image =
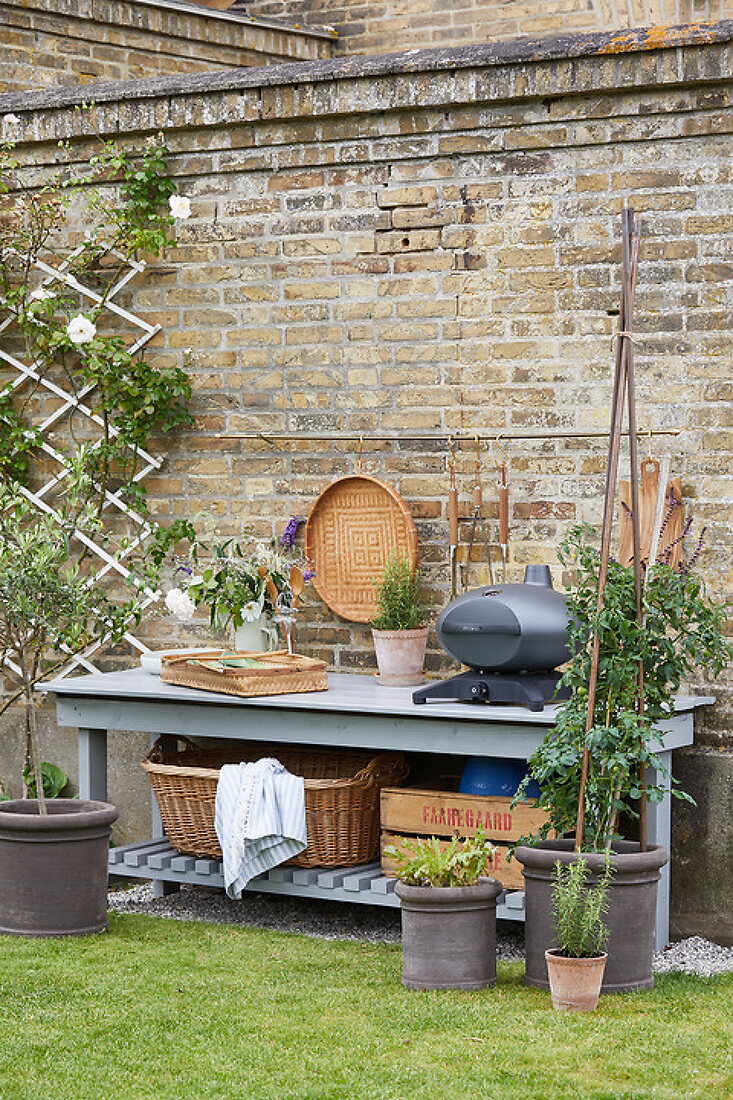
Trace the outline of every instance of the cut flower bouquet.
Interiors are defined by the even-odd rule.
[[[256,540],[247,534],[240,540],[232,538],[210,545],[197,541],[192,546],[188,557],[175,559],[174,579],[178,585],[169,590],[165,598],[166,607],[180,621],[190,621],[198,607],[208,607],[212,626],[222,628],[232,625],[235,630],[247,623],[257,621],[263,614],[278,618],[288,617],[294,607],[293,577],[300,573],[305,580],[314,575],[304,558],[295,547],[295,539],[299,527],[304,521],[302,517],[294,517],[289,521],[281,538],[277,541]]]

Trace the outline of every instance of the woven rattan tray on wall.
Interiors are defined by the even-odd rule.
[[[358,622],[368,622],[376,613],[374,582],[380,575],[391,554],[407,555],[413,568],[417,567],[418,547],[415,525],[407,505],[391,486],[369,475],[359,474],[338,479],[324,490],[315,502],[308,518],[305,535],[306,554],[315,571],[312,582],[321,599],[342,618]]]

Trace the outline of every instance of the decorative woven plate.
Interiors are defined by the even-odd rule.
[[[315,502],[308,518],[305,535],[306,554],[315,571],[312,583],[326,605],[346,620],[366,623],[377,613],[374,582],[380,575],[391,554],[407,555],[414,569],[417,565],[418,547],[415,525],[407,505],[391,486],[371,476],[360,474],[338,479],[325,489]]]

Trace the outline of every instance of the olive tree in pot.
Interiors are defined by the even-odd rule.
[[[151,436],[193,423],[186,406],[191,390],[183,370],[173,364],[155,365],[138,354],[144,339],[132,343],[106,311],[114,294],[143,266],[135,261],[140,252],[158,256],[169,245],[174,220],[190,216],[189,201],[177,195],[166,166],[168,149],[159,135],[133,157],[112,141],[104,142],[84,166],[67,163],[41,186],[16,160],[12,143],[0,142],[0,311],[5,342],[34,370],[23,378],[26,389],[0,384],[0,669],[11,690],[0,711],[23,699],[22,735],[28,775],[43,776],[37,739],[36,683],[93,641],[117,641],[135,621],[157,585],[157,572],[171,543],[190,529],[183,520],[164,530],[152,521],[140,482]],[[42,783],[37,783],[38,797],[0,802],[0,930],[24,936],[92,932],[106,926],[107,847],[115,809],[110,804],[67,799],[46,802]],[[118,567],[134,584],[128,597],[98,587],[89,550],[102,548],[112,578]],[[33,494],[35,456],[59,466],[38,494]],[[42,394],[48,390],[62,398],[50,419]],[[54,425],[53,447],[43,430]]]
[[[603,919],[607,906],[607,891],[612,872],[608,858],[599,878],[591,885],[589,865],[584,856],[567,865],[556,860],[552,898],[555,928],[555,947],[548,949],[545,955],[553,1007],[560,1010],[588,1011],[597,1008],[607,957],[608,930]]]
[[[418,685],[425,680],[424,665],[428,633],[427,619],[429,604],[420,596],[420,572],[413,569],[408,557],[393,555],[385,564],[382,576],[375,583],[378,611],[371,623],[378,668],[377,682],[387,686],[401,686]]]
[[[620,822],[638,818],[641,799],[659,803],[668,793],[689,800],[666,772],[656,752],[661,739],[659,724],[674,713],[674,695],[683,680],[695,668],[719,675],[731,653],[722,633],[725,609],[707,598],[702,581],[686,565],[677,570],[660,562],[646,579],[643,590],[643,620],[638,622],[632,569],[610,561],[602,608],[598,610],[599,552],[587,541],[593,530],[585,525],[573,529],[559,550],[560,563],[575,571],[575,585],[568,597],[570,643],[574,654],[561,681],[572,690],[554,726],[528,763],[528,777],[516,795],[519,800],[531,778],[542,788],[538,804],[550,818],[543,830],[515,849],[525,877],[526,935],[526,983],[547,989],[545,953],[554,938],[551,897],[557,859],[567,865],[586,852],[590,871],[597,874],[609,852],[613,875],[608,894],[609,955],[602,992],[651,987],[653,983],[652,964],[658,878],[670,854],[660,846],[644,850],[640,843],[622,838]],[[598,674],[592,725],[587,732],[588,687],[593,633],[598,637]],[[580,799],[584,749],[587,753],[582,836],[574,840]],[[639,780],[646,768],[657,777],[653,782]],[[643,669],[643,685],[639,676],[640,659]]]
[[[19,690],[3,704],[4,711],[19,693],[24,704],[22,730],[27,777],[43,774],[38,741],[36,684],[45,659],[63,654],[63,660],[96,639],[119,640],[142,605],[138,596],[113,603],[70,559],[69,541],[78,527],[55,514],[39,515],[23,497],[4,487],[0,491],[0,658],[11,678],[14,668]],[[35,784],[37,796],[0,802],[0,932],[32,936],[88,933],[106,928],[107,855],[111,826],[117,815],[116,808],[108,803],[67,798],[46,799],[43,784]]]
[[[385,854],[396,859],[398,881],[394,889],[402,905],[403,985],[410,990],[443,989],[476,990],[496,983],[496,900],[502,889],[499,881],[481,875],[495,852],[491,844],[480,831],[475,837],[462,840],[455,838],[446,846],[435,837],[415,839],[397,837],[396,843],[385,848]]]

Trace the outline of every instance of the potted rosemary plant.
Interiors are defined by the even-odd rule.
[[[595,1009],[598,1003],[607,956],[605,949],[610,935],[603,918],[607,908],[607,892],[612,873],[609,860],[596,882],[591,884],[588,864],[585,858],[581,858],[565,866],[560,860],[556,861],[552,900],[557,946],[547,950],[545,956],[553,1008],[561,1010],[586,1011]]]
[[[398,881],[394,889],[402,906],[403,986],[412,990],[457,988],[467,990],[478,989],[496,983],[496,900],[503,887],[498,881],[483,874],[494,853],[494,847],[479,830],[476,836],[462,840],[454,837],[446,847],[436,837],[412,839],[397,836],[395,843],[385,847],[385,855],[395,859]]]
[[[543,829],[514,850],[524,867],[526,918],[526,983],[547,989],[544,952],[552,943],[553,927],[550,902],[556,862],[570,863],[578,859],[573,839],[548,839],[575,833],[585,747],[587,751],[583,831],[578,844],[592,873],[599,874],[609,853],[613,872],[608,908],[609,956],[603,983],[604,992],[651,987],[657,882],[670,853],[658,846],[644,851],[638,842],[623,838],[622,823],[638,819],[641,798],[656,804],[668,794],[690,801],[667,773],[655,751],[662,740],[658,725],[674,714],[674,696],[683,679],[696,668],[718,676],[732,652],[723,635],[725,609],[707,598],[702,581],[686,565],[677,570],[664,563],[657,564],[643,586],[643,621],[637,619],[632,569],[613,561],[609,563],[602,610],[598,612],[599,552],[587,540],[593,530],[585,525],[573,529],[559,550],[560,562],[575,573],[575,585],[568,597],[570,645],[573,655],[561,680],[572,693],[559,713],[556,725],[528,762],[528,775],[514,799],[518,801],[533,778],[542,790],[536,804],[550,816]],[[599,649],[598,676],[592,726],[586,734],[591,641],[595,632]],[[639,678],[639,659],[643,665],[643,686]]]
[[[381,577],[375,583],[378,611],[371,624],[378,669],[377,682],[387,686],[401,686],[418,685],[425,680],[424,665],[428,632],[427,619],[429,605],[420,595],[420,572],[413,569],[407,556],[393,555],[386,563]]]

